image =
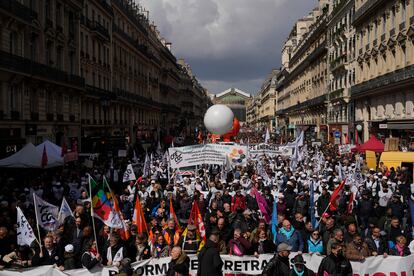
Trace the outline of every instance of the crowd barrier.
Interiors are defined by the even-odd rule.
[[[384,258],[382,256],[370,257],[363,262],[352,262],[354,276],[398,276],[402,275],[407,276],[414,275],[414,255],[405,257],[391,256]],[[223,270],[223,274],[228,276],[233,275],[260,275],[263,269],[273,256],[269,254],[263,254],[258,257],[250,256],[239,257],[226,255],[221,256],[224,263]],[[119,270],[115,267],[100,267],[90,271],[86,269],[80,269],[61,271],[51,266],[42,266],[34,268],[15,271],[9,270],[0,270],[0,276],[17,276],[21,275],[32,276],[62,276],[66,275],[81,276],[110,276],[116,274]],[[155,259],[136,262],[132,264],[133,269],[138,275],[149,276],[161,276],[166,275],[170,258],[165,258]],[[304,259],[308,268],[316,272],[323,257],[315,255],[303,254]],[[196,255],[190,256],[190,276],[196,276],[198,263]],[[290,257],[293,258],[296,254],[292,253]]]

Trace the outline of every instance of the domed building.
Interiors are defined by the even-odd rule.
[[[248,93],[236,88],[230,88],[218,94],[213,95],[212,100],[213,104],[223,104],[228,106],[232,110],[234,114],[240,122],[246,122],[246,108],[247,102],[253,97]]]

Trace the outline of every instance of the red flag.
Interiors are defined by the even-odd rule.
[[[42,168],[45,168],[46,167],[48,163],[48,159],[46,149],[44,145],[44,147],[42,157],[41,164]]]
[[[350,214],[351,214],[353,210],[354,193],[351,193],[349,200],[349,202],[347,208],[347,213]]]
[[[61,157],[62,157],[66,156],[64,155],[67,154],[67,146],[65,140],[64,140],[62,145],[61,152]]]
[[[175,230],[177,231],[181,231],[180,225],[174,209],[172,199],[172,194],[170,197],[169,215],[170,219],[174,219],[176,227]]]
[[[144,212],[143,214],[142,207],[140,201],[141,200],[137,197],[135,206],[134,211],[133,218],[133,222],[137,227],[137,233],[139,233],[140,234],[145,232],[148,236],[148,232],[147,225],[145,219]]]
[[[335,211],[337,210],[337,206],[336,201],[339,196],[340,191],[342,190],[345,184],[345,181],[342,181],[340,185],[335,189],[330,198],[330,209],[331,211]]]
[[[188,222],[188,224],[192,224],[196,226],[199,231],[200,235],[204,242],[206,241],[206,233],[204,223],[199,209],[198,204],[195,200],[193,203],[193,204]]]

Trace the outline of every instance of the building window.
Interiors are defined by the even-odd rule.
[[[37,41],[36,37],[32,36],[32,38],[30,40],[30,57],[32,61],[36,61],[37,59]]]
[[[394,29],[395,27],[395,20],[396,12],[395,7],[393,7],[391,13],[391,28]]]
[[[386,15],[385,14],[381,17],[383,17],[382,22],[382,34],[385,34],[386,30]]]
[[[86,54],[89,55],[89,39],[88,35],[85,35],[85,46]]]

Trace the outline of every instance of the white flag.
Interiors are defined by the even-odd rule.
[[[128,165],[125,172],[124,173],[123,178],[123,182],[135,181],[136,179],[136,177],[133,169],[132,164],[128,164]]]
[[[35,194],[33,194],[36,214],[36,218],[37,222],[40,226],[46,230],[51,231],[52,231],[56,230],[58,226],[58,222],[59,208],[45,201],[39,197]]]
[[[34,240],[36,240],[34,233],[31,227],[20,208],[16,206],[17,210],[17,244],[22,246],[26,245],[30,246]]]
[[[58,218],[59,224],[63,224],[66,217],[71,216],[73,217],[73,214],[71,209],[68,203],[65,198],[64,196],[63,198],[60,210],[58,216]]]
[[[149,157],[147,153],[146,154],[144,164],[143,172],[143,176],[144,178],[150,176],[150,164],[151,162]]]
[[[270,135],[269,130],[270,129],[266,128],[265,141],[264,143],[267,144],[270,139]]]

